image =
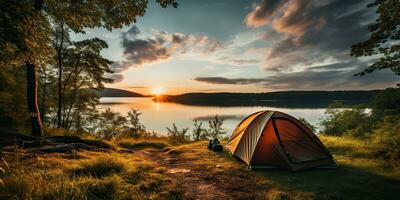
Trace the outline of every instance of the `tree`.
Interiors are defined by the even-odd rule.
[[[346,108],[339,104],[332,104],[328,106],[325,112],[325,116],[323,117],[319,124],[321,126],[323,134],[340,136],[344,135],[363,138],[368,136],[371,132],[376,123],[372,120],[368,113],[366,112],[365,108],[359,105],[354,106],[350,108]]]
[[[375,120],[380,120],[386,115],[400,115],[400,88],[386,88],[386,89],[377,94],[374,98],[371,104],[373,116],[377,119]]]
[[[39,64],[46,63],[53,53],[54,49],[50,43],[51,39],[51,23],[63,21],[63,25],[75,32],[85,33],[85,28],[103,27],[110,30],[124,26],[136,21],[136,18],[144,15],[148,2],[147,0],[140,0],[136,1],[128,0],[97,0],[77,1],[23,0],[1,0],[0,5],[0,66],[9,65],[20,66],[24,64],[27,70],[27,93],[28,109],[31,117],[32,127],[32,135],[43,136],[43,131],[37,101],[37,67]],[[163,7],[172,6],[176,7],[177,3],[173,0],[157,0],[155,1]]]
[[[105,78],[104,75],[112,72],[109,67],[113,63],[109,60],[102,57],[101,52],[104,49],[108,47],[105,41],[97,38],[91,39],[71,43],[72,45],[64,50],[63,62],[65,78],[64,78],[62,91],[61,91],[63,99],[64,98],[61,127],[69,129],[73,121],[72,116],[78,116],[73,113],[78,113],[82,111],[83,102],[79,102],[79,100],[89,102],[98,101],[98,98],[94,91],[96,89],[100,89],[104,88],[104,83],[111,83],[113,79]],[[81,109],[77,109],[77,106],[81,106]]]
[[[42,6],[39,2],[31,3],[31,1],[20,0],[22,1],[5,0],[0,2],[0,66],[26,66],[27,99],[28,111],[31,121],[32,135],[39,136],[43,136],[43,131],[38,107],[37,90],[38,85],[37,76],[37,66],[45,63],[52,58],[51,57],[53,50],[49,44],[50,40],[49,39],[51,31],[49,21],[45,16],[40,13]]]
[[[389,69],[397,75],[400,75],[400,12],[400,1],[396,0],[375,0],[374,2],[368,5],[368,7],[377,7],[378,18],[375,23],[368,26],[368,28],[371,34],[368,40],[359,43],[352,46],[351,51],[351,55],[356,57],[377,55],[379,58],[375,63],[365,69],[364,71],[355,75],[363,75],[374,72],[376,70]]]
[[[54,38],[54,42],[53,46],[55,49],[57,53],[56,52],[56,57],[58,68],[58,94],[57,115],[57,128],[61,128],[62,126],[62,101],[63,97],[62,92],[62,86],[63,66],[62,68],[63,62],[63,50],[67,48],[71,42],[69,36],[69,32],[68,28],[64,26],[64,22],[62,18],[59,22],[55,22]]]

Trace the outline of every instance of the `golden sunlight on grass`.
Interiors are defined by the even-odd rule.
[[[382,147],[360,140],[352,138],[329,136],[319,136],[341,165],[339,169],[315,169],[302,171],[295,173],[280,169],[257,170],[251,171],[247,169],[245,165],[227,152],[215,153],[206,148],[208,140],[172,146],[167,140],[157,139],[142,139],[122,138],[111,142],[119,151],[77,151],[70,153],[31,154],[27,153],[16,154],[12,152],[3,154],[4,162],[0,162],[0,167],[3,171],[0,175],[0,179],[4,182],[0,186],[0,199],[114,199],[118,200],[127,199],[216,199],[220,198],[225,199],[395,199],[395,192],[399,190],[398,182],[400,175],[398,162],[392,162],[375,156],[374,153]]]

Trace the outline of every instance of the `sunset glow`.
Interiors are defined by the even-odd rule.
[[[163,87],[155,87],[157,88],[153,88],[151,91],[152,94],[158,96],[162,95],[166,92],[165,91]]]

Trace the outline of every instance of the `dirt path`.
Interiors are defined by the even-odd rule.
[[[230,195],[229,191],[225,190],[217,186],[220,181],[217,177],[211,179],[210,176],[203,176],[205,172],[200,170],[196,170],[187,165],[184,160],[178,156],[174,155],[169,152],[165,152],[157,150],[147,149],[144,150],[139,150],[135,152],[136,155],[142,158],[153,162],[156,166],[165,167],[167,170],[167,175],[177,182],[177,185],[181,186],[184,192],[184,198],[187,199],[235,199]]]

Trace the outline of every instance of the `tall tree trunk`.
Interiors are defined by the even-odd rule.
[[[46,69],[44,66],[44,76],[43,91],[42,101],[41,110],[41,119],[43,124],[44,124],[45,118],[45,106],[46,94],[47,80],[47,76]]]
[[[34,136],[43,136],[43,130],[41,121],[40,114],[38,107],[37,96],[37,74],[35,65],[29,62],[26,62],[27,76],[27,92],[28,110],[30,115],[31,121],[31,134]]]
[[[78,72],[77,65],[75,65],[74,68],[74,76],[73,80],[74,84],[74,88],[71,97],[71,102],[69,108],[67,112],[65,124],[63,119],[63,127],[67,128],[69,123],[70,118],[70,114],[73,107],[75,103],[75,100],[78,87],[77,82]],[[71,120],[72,122],[72,119]]]
[[[59,75],[58,80],[58,103],[57,122],[57,127],[60,128],[61,128],[62,124],[62,118],[61,120],[62,114],[62,74],[62,53],[64,38],[64,22],[62,21],[60,25],[61,25],[61,40],[60,45],[57,49],[58,56]]]

